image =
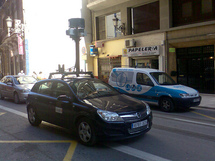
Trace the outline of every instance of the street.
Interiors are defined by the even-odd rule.
[[[49,160],[98,161],[122,160],[125,161],[143,160],[156,161],[166,161],[171,160],[178,161],[187,160],[191,161],[214,160],[215,156],[215,110],[213,109],[195,107],[188,111],[181,111],[179,110],[172,113],[166,113],[161,111],[156,107],[151,107],[153,114],[153,125],[151,130],[143,136],[127,140],[111,142],[102,142],[92,147],[83,146],[77,142],[75,136],[71,135],[67,130],[44,122],[38,127],[34,127],[30,125],[27,119],[26,108],[26,104],[14,104],[12,100],[6,100],[0,100],[0,160],[23,160],[21,161],[34,160],[49,161]]]

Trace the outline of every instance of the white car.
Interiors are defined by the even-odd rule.
[[[141,99],[150,104],[155,104],[160,106],[162,110],[168,112],[172,111],[176,108],[181,108],[188,109],[192,106],[198,106],[201,101],[201,97],[198,92],[198,91],[192,88],[182,85],[176,84],[174,80],[170,76],[164,72],[155,69],[145,68],[113,68],[110,74],[109,80],[109,84],[116,88],[119,92],[127,94]]]

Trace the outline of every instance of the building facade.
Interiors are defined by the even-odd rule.
[[[82,17],[85,18],[88,35],[87,42],[92,44],[99,52],[91,54],[91,48],[88,49],[88,68],[93,70],[94,74],[105,81],[107,80],[110,72],[113,67],[148,67],[158,69],[167,72],[177,83],[186,85],[194,88],[203,93],[215,93],[215,46],[215,0],[116,0],[82,0],[83,4],[87,8],[83,8]]]
[[[0,70],[3,75],[7,75],[10,74],[14,75],[19,73],[23,69],[25,73],[25,61],[24,34],[23,15],[22,0],[1,0],[0,3]]]

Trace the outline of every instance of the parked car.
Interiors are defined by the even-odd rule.
[[[0,99],[4,99],[6,97],[10,99],[13,99],[15,103],[25,102],[27,98],[29,92],[33,86],[37,81],[36,79],[31,76],[23,75],[9,75],[4,77],[3,77],[0,82]]]
[[[177,108],[189,109],[191,107],[198,106],[201,101],[201,97],[198,91],[192,88],[182,85],[177,84],[167,73],[160,71],[156,69],[144,68],[113,68],[110,74],[109,80],[109,84],[122,93],[136,97],[145,101],[150,104],[159,105],[163,111],[170,112]]]
[[[69,129],[78,136],[78,140],[85,145],[94,145],[96,142],[104,139],[109,140],[125,139],[141,135],[150,130],[152,125],[152,113],[149,106],[144,102],[120,93],[108,84],[101,81],[101,80],[91,77],[75,77],[70,74],[64,73],[60,79],[57,79],[53,74],[54,79],[49,79],[38,81],[29,93],[27,101],[27,109],[28,119],[31,125],[36,126],[40,125],[42,121],[45,121]]]

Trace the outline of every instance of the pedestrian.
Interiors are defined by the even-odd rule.
[[[37,77],[38,80],[42,80],[43,78],[43,76],[42,71],[40,71]]]
[[[22,69],[19,74],[18,72],[18,75],[25,75],[24,71]]]
[[[38,76],[37,75],[35,71],[33,71],[32,78],[33,76],[36,80]]]

